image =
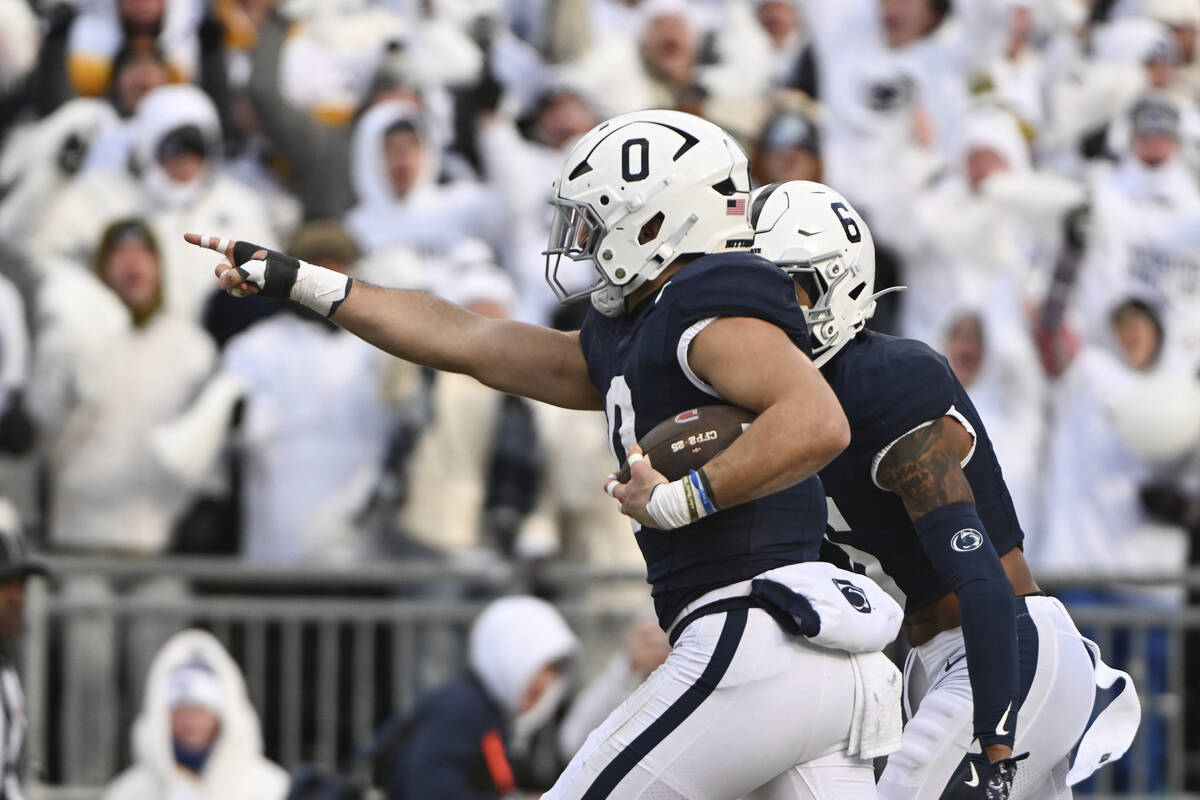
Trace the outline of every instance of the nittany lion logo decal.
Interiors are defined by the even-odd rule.
[[[958,552],[969,552],[977,549],[983,545],[983,535],[978,531],[971,528],[966,528],[955,533],[951,540],[951,545],[952,549]]]
[[[870,613],[872,609],[869,601],[864,591],[856,585],[847,580],[834,578],[833,582],[853,608],[861,613]]]

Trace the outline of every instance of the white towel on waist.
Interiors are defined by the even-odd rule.
[[[898,750],[901,744],[902,726],[901,708],[902,680],[900,670],[881,652],[851,654],[855,683],[854,705],[847,753],[866,759],[886,755]]]

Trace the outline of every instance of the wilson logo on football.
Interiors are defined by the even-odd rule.
[[[674,422],[680,424],[685,424],[697,420],[699,415],[697,409],[692,409],[676,415],[674,418]]]
[[[958,531],[951,539],[951,546],[955,551],[962,552],[969,552],[977,549],[983,545],[983,537],[980,532],[974,529],[967,528]]]

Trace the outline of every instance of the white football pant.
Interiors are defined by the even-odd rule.
[[[1019,762],[1011,800],[1069,800],[1073,794],[1065,782],[1070,751],[1085,730],[1095,698],[1094,668],[1078,631],[1060,601],[1050,597],[1030,596],[1017,599],[1018,642],[1022,663],[1032,664],[1036,652],[1036,669],[1022,668],[1023,691],[1028,691],[1018,713],[1014,754],[1029,753],[1028,759]],[[901,749],[889,758],[878,787],[878,796],[886,800],[937,800],[973,741],[973,705],[961,628],[943,632],[911,651],[904,673],[905,706],[909,720],[904,729]]]
[[[737,800],[857,800],[876,797],[872,761],[846,755],[855,689],[849,654],[817,646],[802,637],[786,635],[765,611],[755,608],[702,616],[686,627],[666,661],[591,734],[544,800]],[[707,595],[688,609],[710,601]]]

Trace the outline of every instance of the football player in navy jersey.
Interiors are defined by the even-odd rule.
[[[905,670],[906,725],[901,750],[890,757],[879,784],[880,798],[1027,798],[1037,800],[1071,797],[1070,785],[1127,748],[1137,724],[1113,724],[1110,716],[1088,730],[1096,689],[1122,679],[1121,707],[1129,712],[1138,703],[1127,678],[1097,664],[1060,602],[1041,593],[1022,553],[1023,534],[985,427],[945,358],[921,342],[890,337],[863,329],[876,304],[873,241],[864,221],[843,197],[823,184],[798,181],[765,186],[754,193],[749,216],[756,230],[755,249],[795,277],[797,297],[808,312],[816,362],[834,390],[851,424],[851,445],[819,473],[825,489],[850,529],[830,532],[830,538],[873,556],[906,596],[905,630],[913,648]],[[1087,729],[1090,738],[1077,756],[1073,750]],[[1097,763],[1087,763],[1092,752],[1102,753]]]
[[[592,130],[571,150],[553,194],[556,217],[547,254],[547,278],[561,299],[590,295],[594,307],[579,334],[477,316],[427,294],[374,287],[252,244],[189,234],[188,240],[226,255],[216,270],[220,287],[236,294],[256,293],[298,301],[394,355],[435,368],[466,373],[497,389],[572,408],[606,409],[615,455],[632,467],[630,480],[607,487],[634,522],[661,624],[675,647],[665,663],[591,735],[546,798],[685,798],[692,800],[862,798],[875,796],[872,757],[893,751],[899,742],[899,674],[879,650],[899,631],[900,608],[870,580],[817,560],[826,524],[825,498],[815,474],[845,447],[850,433],[834,394],[809,358],[809,333],[790,279],[768,261],[749,254],[752,234],[745,215],[750,186],[746,154],[730,136],[713,124],[680,112],[644,111],[616,117]],[[653,470],[635,443],[658,423],[691,408],[715,403],[738,405],[758,414],[739,439],[701,468],[673,482]],[[566,271],[581,266],[588,280],[581,282]]]

